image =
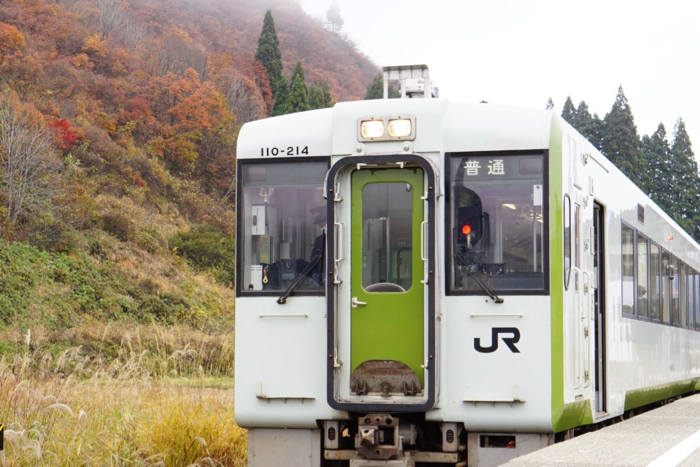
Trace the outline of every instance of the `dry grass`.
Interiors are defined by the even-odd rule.
[[[212,373],[205,370],[208,352],[220,352],[230,346],[225,337],[207,336],[193,330],[164,328],[157,326],[117,330],[115,326],[78,329],[73,336],[77,341],[111,343],[121,334],[117,358],[111,359],[86,354],[80,346],[69,348],[55,355],[31,350],[34,345],[31,332],[24,336],[25,352],[12,358],[0,357],[0,422],[5,424],[5,452],[0,454],[0,465],[14,466],[37,465],[245,465],[246,449],[245,431],[236,425],[233,416],[233,392],[230,388],[233,357],[232,344],[230,350],[230,368],[217,367]],[[175,344],[184,344],[181,348],[171,351]]]

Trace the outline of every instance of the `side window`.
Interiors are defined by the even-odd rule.
[[[671,323],[671,291],[669,275],[669,269],[671,265],[670,256],[668,252],[664,251],[662,253],[661,273],[662,277],[662,321],[665,323]]]
[[[563,204],[564,240],[564,287],[568,290],[571,273],[572,263],[572,252],[571,243],[572,239],[571,234],[571,200],[568,194],[564,196]]]
[[[637,239],[637,307],[638,317],[649,318],[649,295],[648,272],[648,247],[649,243],[647,238],[638,234]]]
[[[700,330],[700,274],[695,271],[694,278],[694,294],[695,298],[694,309],[694,328]]]
[[[681,311],[681,327],[689,327],[690,319],[692,312],[694,300],[693,292],[693,283],[694,271],[689,266],[685,266],[684,271],[683,294],[683,298],[685,301]]]
[[[634,230],[624,224],[622,227],[622,307],[623,313],[630,314],[634,314],[635,297],[634,290],[634,240],[635,234]]]
[[[650,287],[651,291],[650,295],[651,307],[651,316],[652,320],[661,320],[661,292],[662,282],[660,249],[658,245],[652,243],[650,250]]]
[[[672,272],[669,273],[669,278],[671,287],[672,301],[672,324],[676,325],[680,324],[681,294],[681,284],[683,280],[683,271],[681,267],[681,264],[677,258],[673,258],[672,265]]]
[[[298,278],[302,281],[296,290],[323,293],[326,211],[322,194],[325,175],[328,169],[328,161],[315,162],[245,163],[240,166],[240,195],[238,205],[239,248],[238,253],[238,291],[242,293],[266,291],[273,292],[283,291]]]

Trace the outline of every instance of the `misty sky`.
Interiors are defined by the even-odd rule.
[[[682,117],[689,132],[696,156],[700,156],[700,62],[697,51],[700,46],[700,5],[690,0],[667,0],[663,2],[644,0],[504,0],[476,1],[472,0],[338,0],[345,24],[343,30],[377,66],[427,63],[434,84],[440,88],[440,97],[471,102],[485,100],[491,103],[543,108],[551,96],[559,113],[568,95],[576,105],[584,99],[592,113],[598,113],[601,118],[610,110],[621,84],[630,104],[640,136],[654,133],[659,123],[664,123],[670,142],[677,117]],[[332,0],[297,0],[308,13],[323,20]]]

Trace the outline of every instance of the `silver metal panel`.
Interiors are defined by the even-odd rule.
[[[269,467],[274,466],[297,467],[313,467],[320,466],[321,446],[320,448],[321,435],[320,430],[294,429],[249,429],[248,434],[248,467]]]

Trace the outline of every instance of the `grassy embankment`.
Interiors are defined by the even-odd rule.
[[[21,243],[0,242],[0,423],[5,425],[5,451],[0,454],[0,466],[43,465],[244,465],[246,456],[245,431],[236,426],[233,415],[233,316],[231,289],[214,283],[209,275],[193,270],[186,261],[173,255],[150,256],[123,243],[111,242],[100,233],[85,249],[75,248],[66,253],[47,252]]]

